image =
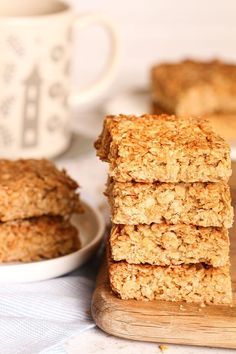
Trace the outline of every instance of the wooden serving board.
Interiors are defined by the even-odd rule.
[[[96,288],[92,300],[92,315],[97,326],[108,333],[117,336],[135,340],[156,342],[163,343],[170,343],[216,347],[236,348],[236,224],[231,231],[231,256],[233,291],[233,307],[210,305],[201,308],[198,304],[181,303],[161,301],[155,301],[145,302],[133,300],[122,300],[116,297],[110,289],[107,274],[106,266],[104,263],[98,276]]]

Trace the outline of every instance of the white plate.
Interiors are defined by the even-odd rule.
[[[79,230],[80,238],[82,245],[81,249],[68,255],[49,260],[26,263],[13,263],[0,265],[0,282],[9,282],[14,283],[40,281],[45,280],[63,275],[74,270],[85,263],[94,253],[96,251],[102,240],[105,229],[105,222],[103,217],[99,210],[87,202],[83,202],[83,206],[85,210],[84,214],[77,214],[72,216],[72,222]]]
[[[122,113],[125,114],[130,114],[139,115],[150,112],[151,103],[150,96],[147,90],[136,90],[138,91],[128,92],[119,95],[109,101],[108,102],[105,107],[105,114],[114,114],[114,115]],[[233,141],[229,141],[231,148],[231,159],[236,161],[236,130],[235,132],[235,138]]]

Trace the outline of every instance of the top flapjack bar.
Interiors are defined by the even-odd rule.
[[[46,215],[56,215],[67,216],[74,212],[81,212],[81,206],[78,193],[77,192],[78,184],[68,176],[64,170],[60,171],[50,162],[44,159],[40,160],[28,159],[30,160],[18,160],[14,161],[4,160],[0,160],[0,221],[6,221]]]
[[[189,114],[194,116],[198,116],[210,113],[222,112],[225,113],[232,113],[236,112],[236,65],[222,62],[218,60],[205,61],[183,60],[185,61],[174,63],[164,63],[154,66],[151,71],[151,92],[153,101],[160,106],[165,113],[180,115],[184,115]]]
[[[227,181],[231,174],[230,149],[228,145],[223,139],[213,132],[209,124],[205,120],[197,118],[188,118],[163,115],[143,115],[138,117],[134,116],[119,115],[117,116],[106,116],[104,123],[103,130],[95,144],[97,150],[97,154],[101,160],[109,162],[110,166],[109,171],[109,175],[115,180],[121,182],[127,182],[131,181],[151,183],[156,181],[163,182],[210,182]]]

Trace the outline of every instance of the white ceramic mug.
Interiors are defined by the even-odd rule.
[[[98,14],[92,14],[77,16],[69,5],[55,0],[0,0],[0,158],[39,157],[52,157],[64,151],[70,142],[69,118],[70,114],[69,103],[79,103],[91,100],[107,86],[113,77],[117,62],[117,53],[118,49],[116,32],[109,20],[105,16]],[[72,92],[70,76],[71,53],[74,35],[78,33],[80,29],[92,24],[98,24],[104,27],[110,37],[111,49],[111,56],[108,61],[108,65],[102,78],[90,87],[78,92]]]

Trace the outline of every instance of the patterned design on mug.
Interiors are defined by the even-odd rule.
[[[11,83],[14,76],[14,75],[16,68],[14,64],[10,63],[11,64],[6,64],[6,65],[3,69],[3,79],[6,84],[7,84]]]
[[[40,110],[41,88],[41,79],[39,73],[38,66],[34,66],[29,75],[24,82],[24,86],[23,119],[23,125],[21,143],[22,147],[25,148],[33,147],[37,146],[38,140],[38,125]]]
[[[65,122],[62,127],[62,132],[65,138],[67,139],[69,138],[71,133],[70,129],[70,125],[69,125],[67,121],[67,123]]]
[[[10,132],[5,126],[0,125],[0,146],[3,147],[8,147],[12,144],[13,140]]]
[[[24,54],[24,49],[21,42],[19,38],[13,35],[10,35],[6,40],[9,47],[17,56],[23,56]]]
[[[11,111],[15,100],[14,96],[10,96],[5,98],[4,98],[0,104],[0,118],[7,118],[9,115]]]
[[[69,59],[65,64],[63,74],[64,72],[65,77],[66,76],[70,75],[71,67]]]
[[[54,115],[48,119],[47,125],[47,129],[49,132],[53,132],[58,131],[60,130],[62,126],[60,117],[59,116],[55,114],[56,115]]]
[[[54,47],[53,47],[50,54],[51,58],[54,62],[56,62],[60,61],[63,57],[64,53],[64,49],[62,45],[58,45]]]
[[[55,98],[61,98],[64,94],[65,89],[64,89],[63,85],[59,82],[56,82],[52,84],[49,88],[49,96],[54,99]]]
[[[68,106],[67,98],[68,96],[67,92],[65,88],[62,83],[58,82],[54,83],[49,87],[49,95],[52,99],[56,99],[61,101],[63,107],[67,108]]]

